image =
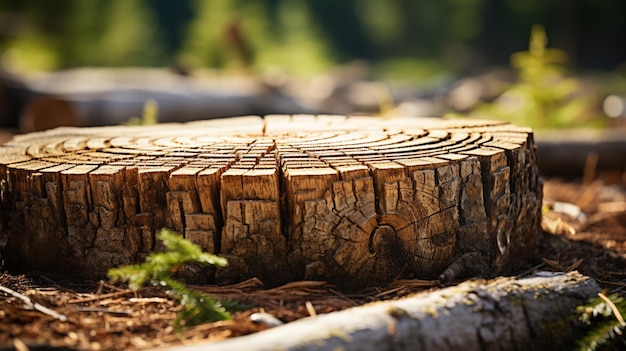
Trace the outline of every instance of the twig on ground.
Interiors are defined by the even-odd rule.
[[[615,282],[603,280],[598,280],[596,281],[600,284],[613,286],[622,287],[626,288],[626,283]]]
[[[353,306],[358,306],[358,303],[349,298],[337,291],[333,289],[328,289],[329,292],[334,294],[343,300],[349,303]]]
[[[78,307],[76,310],[79,312],[88,312],[105,313],[115,315],[125,316],[129,316],[133,313],[129,311],[119,311],[103,308],[83,307]]]
[[[308,314],[312,317],[316,317],[317,315],[317,313],[315,309],[310,301],[306,301],[305,306],[306,309]]]
[[[101,294],[88,297],[75,299],[68,301],[68,304],[80,304],[84,303],[91,302],[103,299],[108,298],[118,297],[126,295],[136,295],[137,293],[136,291],[128,289],[129,290],[118,291],[106,294]]]
[[[571,265],[568,268],[567,266],[566,272],[569,272],[577,269],[584,261],[584,259],[582,258],[580,258]]]
[[[614,276],[626,276],[626,271],[610,271],[602,269],[599,269],[599,271],[603,274]]]
[[[541,263],[515,276],[515,278],[521,278],[529,275],[535,271],[536,270],[543,268],[547,264],[544,262]]]
[[[250,278],[250,279],[234,284],[229,285],[217,286],[208,286],[190,285],[191,288],[201,291],[208,294],[227,294],[232,293],[239,294],[247,290],[258,290],[263,288],[263,283],[257,278]]]
[[[17,298],[23,301],[26,305],[35,310],[50,316],[61,321],[67,321],[67,316],[66,316],[57,312],[38,303],[34,302],[28,297],[13,290],[9,288],[0,285],[0,290]]]
[[[616,318],[620,324],[621,326],[625,326],[626,324],[623,317],[620,312],[616,305],[608,297],[601,293],[598,293],[598,295],[611,309]]]
[[[551,268],[558,271],[565,272],[565,268],[561,266],[558,262],[546,258],[542,258],[542,261]]]

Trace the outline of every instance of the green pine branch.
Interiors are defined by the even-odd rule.
[[[166,229],[162,229],[157,235],[157,239],[162,241],[166,251],[158,253],[151,253],[146,259],[144,263],[116,268],[109,270],[108,275],[110,279],[128,281],[131,289],[138,290],[147,282],[153,285],[166,287],[168,293],[178,296],[183,307],[173,322],[174,327],[179,331],[183,328],[214,321],[230,319],[230,313],[237,304],[230,301],[221,301],[201,292],[189,288],[183,283],[172,278],[172,274],[179,270],[185,263],[200,263],[222,267],[227,265],[226,259],[208,253],[204,253],[199,246]]]
[[[556,128],[586,125],[596,125],[600,120],[588,112],[592,110],[593,102],[589,96],[577,95],[580,89],[580,82],[569,76],[566,66],[568,55],[562,50],[547,47],[548,38],[542,25],[534,25],[531,31],[528,50],[515,53],[511,56],[511,67],[517,71],[518,81],[510,85],[502,95],[494,102],[479,104],[473,113],[477,115],[484,115],[535,128]]]

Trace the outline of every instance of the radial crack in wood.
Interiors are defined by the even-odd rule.
[[[162,249],[153,235],[164,226],[175,230],[208,251],[228,257],[230,265],[213,276],[216,282],[229,282],[255,276],[273,285],[296,279],[322,279],[346,286],[384,283],[399,277],[452,279],[464,275],[492,276],[508,271],[534,253],[541,215],[541,182],[537,171],[532,130],[496,121],[329,116],[275,115],[262,118],[254,116],[142,127],[61,128],[18,136],[0,148],[0,252],[8,267],[100,276],[110,267],[142,260],[150,251]]]

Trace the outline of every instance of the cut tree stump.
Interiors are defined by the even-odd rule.
[[[507,272],[534,252],[540,227],[542,188],[535,161],[535,149],[532,130],[497,121],[293,115],[275,115],[262,118],[254,116],[142,127],[61,128],[17,136],[0,149],[0,248],[7,267],[93,276],[103,275],[110,267],[141,261],[151,251],[160,249],[154,233],[165,226],[177,231],[206,250],[229,258],[229,268],[207,273],[217,282],[229,282],[254,276],[271,285],[297,279],[325,280],[347,286],[385,283],[399,277],[451,280],[459,276],[491,276]]]

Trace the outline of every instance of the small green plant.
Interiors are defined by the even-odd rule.
[[[534,25],[531,31],[528,50],[515,53],[511,56],[511,66],[517,71],[518,81],[510,86],[495,102],[482,104],[475,110],[475,114],[485,115],[536,128],[555,128],[588,125],[599,121],[589,114],[592,109],[593,103],[589,97],[580,95],[580,84],[576,79],[569,77],[565,66],[568,60],[567,54],[561,50],[547,47],[548,38],[542,25]]]
[[[131,117],[126,123],[126,125],[131,125],[135,126],[140,125],[154,125],[158,123],[158,105],[157,101],[152,99],[148,99],[144,104],[143,112],[141,118],[136,116]]]
[[[626,348],[626,324],[622,316],[626,313],[626,300],[616,294],[606,296],[599,293],[599,297],[591,299],[587,305],[579,306],[576,311],[579,320],[589,327],[587,334],[577,341],[577,349],[582,351],[601,350],[620,350]]]
[[[207,253],[202,252],[201,248],[167,229],[163,229],[157,234],[157,238],[163,242],[166,252],[156,253],[151,253],[143,264],[130,265],[112,269],[107,272],[110,279],[128,281],[131,289],[138,290],[148,281],[155,286],[162,286],[166,288],[168,293],[178,296],[183,307],[172,324],[177,330],[207,322],[230,319],[229,310],[234,310],[238,304],[228,301],[221,301],[195,290],[189,288],[181,282],[171,276],[186,263],[200,263],[223,267],[227,265],[226,259]]]

